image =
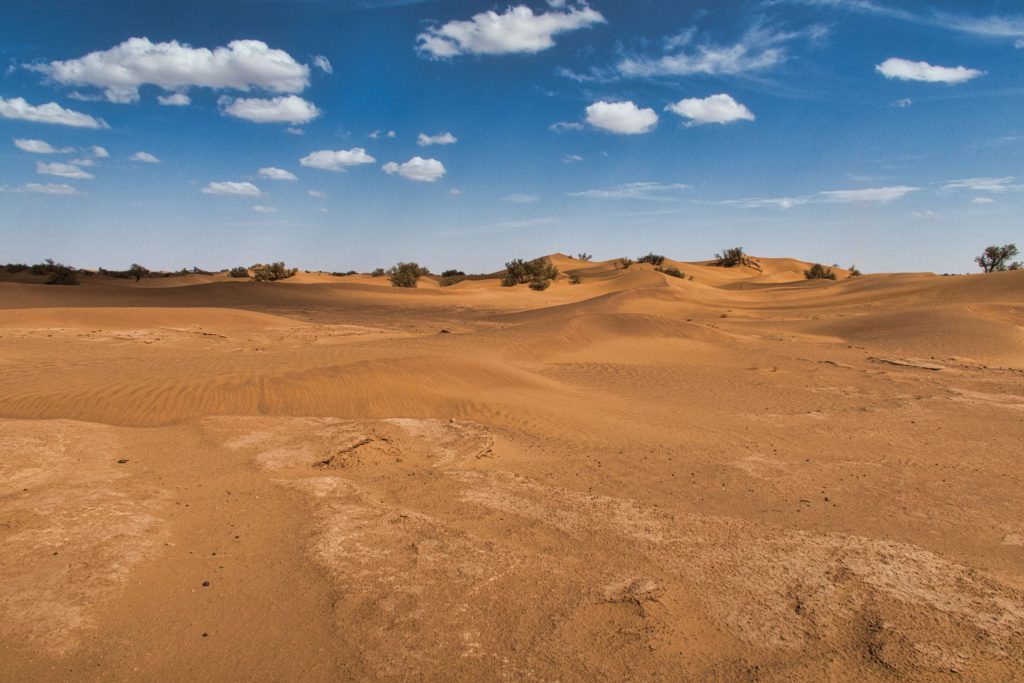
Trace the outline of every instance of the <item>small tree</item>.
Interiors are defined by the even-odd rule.
[[[402,287],[415,288],[419,278],[425,275],[429,275],[429,269],[420,266],[415,262],[400,262],[387,271],[391,283],[393,287]]]
[[[529,261],[521,259],[515,259],[505,263],[506,271],[501,281],[502,286],[512,286],[533,281],[546,280],[550,281],[558,276],[559,272],[558,268],[551,263],[545,258],[540,258]]]
[[[229,269],[229,276],[233,278],[249,278],[249,272],[247,268],[240,266]]]
[[[981,255],[975,258],[976,263],[982,268],[983,272],[987,273],[1021,269],[1023,265],[1019,262],[1011,261],[1019,252],[1015,244],[1010,243],[1002,246],[992,245],[988,246]]]
[[[582,261],[589,262],[592,258],[592,254],[584,253],[578,253],[576,259]]]
[[[654,254],[653,252],[637,258],[637,262],[642,263],[648,263],[655,266],[661,266],[664,262],[665,256],[658,254]]]
[[[833,269],[816,262],[808,269],[804,271],[805,277],[807,279],[823,279],[834,280],[836,279],[836,275]]]
[[[133,263],[128,270],[128,274],[133,277],[134,277],[136,282],[139,282],[141,278],[150,274],[150,270],[142,265],[135,263]]]
[[[287,268],[284,262],[274,262],[270,264],[254,264],[251,269],[253,279],[259,282],[265,282],[282,280],[293,276],[297,273],[297,268]]]
[[[385,275],[385,270],[382,268],[375,268],[371,273],[371,277],[381,277]]]
[[[745,264],[749,259],[742,247],[727,248],[715,255],[715,265],[723,267],[733,267]]]
[[[75,269],[60,263],[56,263],[48,258],[47,263],[49,270],[49,277],[45,284],[58,285],[78,285],[79,283]]]
[[[627,269],[633,264],[633,260],[628,257],[623,257],[616,260],[615,265],[616,268]]]

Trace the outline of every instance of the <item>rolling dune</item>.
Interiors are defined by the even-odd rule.
[[[234,282],[224,274],[128,280],[91,276],[78,287],[47,287],[24,273],[0,283],[0,679],[325,680],[1017,680],[1024,644],[1024,272],[952,277],[923,274],[884,274],[811,282],[796,259],[759,259],[760,269],[665,261],[688,276],[679,280],[639,263],[627,269],[553,254],[561,275],[547,291],[501,287],[496,276],[443,287],[426,278],[415,291],[390,288],[385,278],[304,273],[279,283]]]

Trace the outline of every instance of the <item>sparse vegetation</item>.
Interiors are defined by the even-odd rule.
[[[849,277],[858,277],[862,275],[862,273],[855,265],[851,265],[848,270],[849,270]]]
[[[250,269],[253,279],[258,282],[266,282],[282,280],[293,276],[297,273],[297,268],[287,268],[284,262],[274,262],[270,264],[254,264]]]
[[[570,273],[569,278],[570,284],[575,285],[581,284],[582,279],[580,274],[576,273]]]
[[[49,271],[49,277],[45,283],[49,285],[78,285],[79,283],[75,269],[60,263],[54,263],[51,259],[47,259],[47,264]]]
[[[10,263],[5,266],[6,271],[10,273],[16,273],[24,271],[29,269],[29,266],[27,264],[19,263]]]
[[[549,287],[551,282],[549,278],[539,277],[531,281],[529,285],[530,288],[537,291],[541,291],[545,290]]]
[[[229,276],[233,278],[250,278],[249,272],[247,268],[240,266],[229,269]]]
[[[589,262],[592,258],[592,254],[584,253],[582,252],[577,254],[576,259],[582,261]]]
[[[657,266],[655,270],[662,273],[675,278],[685,279],[686,277],[685,273],[674,267],[663,267]]]
[[[150,270],[142,265],[135,263],[133,263],[127,271],[130,276],[134,278],[136,282],[139,282],[141,278],[150,274]]]
[[[975,258],[976,263],[980,266],[985,273],[1000,272],[1010,270],[1018,270],[1024,267],[1020,262],[1010,260],[1019,255],[1019,251],[1015,244],[1012,243],[1001,246],[993,245],[988,246],[981,255]]]
[[[346,272],[338,271],[330,272],[330,276],[343,277],[358,274],[356,270],[344,271]]]
[[[465,276],[465,273],[462,271],[454,269],[450,269],[448,270],[442,271],[441,276],[442,278],[448,277]]]
[[[823,265],[819,263],[815,263],[808,269],[804,271],[805,278],[810,280],[817,279],[835,280],[836,276],[835,271],[831,268]]]
[[[375,268],[371,273],[371,277],[381,277],[385,275],[385,270],[382,268]]]
[[[415,262],[400,262],[387,271],[392,287],[415,288],[420,277],[430,274],[428,269]]]
[[[632,259],[628,257],[623,257],[616,260],[615,265],[616,269],[627,269],[634,263]]]
[[[544,258],[528,261],[521,259],[515,259],[505,264],[506,272],[502,279],[501,286],[511,286],[531,282],[531,289],[546,289],[551,280],[555,279],[559,273],[558,268]],[[549,281],[544,286],[538,286],[533,285],[545,280]]]
[[[448,287],[463,281],[467,278],[463,272],[455,272],[455,274],[449,275],[442,275],[439,281],[439,285],[442,287]],[[444,271],[447,272],[454,272],[452,271]]]
[[[742,247],[727,248],[715,255],[715,259],[712,265],[723,267],[730,267],[745,266],[754,268],[760,271],[761,267],[757,262],[745,253]]]
[[[660,266],[664,263],[665,255],[655,254],[653,252],[637,258],[637,263],[648,263],[655,266]]]

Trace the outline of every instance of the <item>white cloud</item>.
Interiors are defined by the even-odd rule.
[[[143,151],[138,151],[128,159],[131,161],[146,163],[160,163],[159,159],[150,153]]]
[[[563,121],[554,123],[549,126],[549,130],[553,132],[559,133],[573,131],[579,131],[584,129],[584,124],[577,122],[565,122]]]
[[[83,158],[76,158],[78,159],[73,159],[68,162],[73,165],[81,167],[91,167],[95,166],[95,161],[91,159]]]
[[[367,153],[365,149],[360,147],[356,147],[349,150],[322,150],[313,152],[299,160],[300,164],[305,167],[334,171],[344,171],[347,167],[372,163],[377,160]]]
[[[462,191],[458,188],[452,188],[448,191],[450,195],[457,196],[462,194]]]
[[[158,104],[166,106],[187,106],[191,103],[191,99],[186,93],[173,93],[169,95],[159,95],[157,98]]]
[[[979,192],[1001,193],[1012,191],[1024,190],[1024,185],[1014,184],[1016,178],[1012,176],[998,178],[992,177],[979,177],[962,179],[949,181],[944,187],[946,189],[964,189]]]
[[[592,126],[618,134],[641,134],[649,132],[657,125],[658,115],[651,108],[639,108],[632,101],[614,102],[598,101],[586,107],[586,119]]]
[[[66,153],[74,151],[73,148],[55,148],[45,141],[36,139],[13,139],[14,145],[19,149],[26,152],[40,154],[45,154]]]
[[[315,119],[322,113],[314,104],[296,95],[287,95],[267,99],[259,98],[238,98],[233,100],[227,97],[223,97],[218,101],[224,114],[258,123],[289,123],[294,125],[306,123]]]
[[[457,143],[457,138],[449,132],[438,134],[433,136],[429,136],[421,132],[418,136],[417,143],[419,146],[442,145],[447,145]]]
[[[789,58],[789,44],[798,39],[805,38],[818,39],[826,32],[821,26],[813,26],[801,32],[785,32],[758,24],[748,29],[737,43],[723,45],[705,41],[695,46],[696,30],[691,28],[665,42],[666,54],[659,56],[628,57],[619,61],[615,68],[619,76],[630,77],[689,76],[697,74],[710,75],[735,75],[766,70],[786,62]]]
[[[258,205],[253,205],[253,210],[259,213],[269,214],[275,213],[279,210],[273,207]]]
[[[605,21],[600,13],[585,4],[565,12],[543,12],[536,14],[526,5],[510,6],[503,15],[492,10],[474,15],[470,20],[449,22],[439,27],[432,27],[417,36],[418,52],[434,59],[448,58],[465,54],[483,54],[536,53],[555,46],[554,36],[561,33],[588,27]]]
[[[562,157],[562,162],[568,164],[581,162],[585,159],[581,155],[575,154],[567,154]]]
[[[986,72],[961,66],[951,67],[935,66],[923,61],[916,62],[899,58],[890,58],[876,66],[876,70],[888,79],[893,79],[936,83],[959,84],[983,75]]]
[[[976,197],[971,200],[971,204],[990,204],[995,203],[995,200],[989,197]]]
[[[445,175],[446,170],[442,163],[435,159],[426,159],[415,156],[408,161],[402,164],[391,162],[384,164],[383,169],[387,174],[398,174],[410,180],[424,182],[434,182]]]
[[[261,177],[274,180],[296,181],[298,179],[294,174],[287,170],[274,167],[261,167],[258,172]]]
[[[90,152],[97,158],[105,158],[109,157],[109,152],[102,146],[95,145],[90,148]]]
[[[827,191],[818,193],[825,201],[839,203],[872,202],[877,203],[889,203],[921,189],[917,187],[903,186],[892,186],[890,187],[868,188],[864,189]]]
[[[609,189],[593,189],[584,191],[569,193],[571,196],[601,199],[628,199],[662,201],[676,201],[678,193],[691,189],[689,185],[676,183],[668,184],[653,182],[635,182],[625,184]]]
[[[182,92],[191,86],[246,91],[254,87],[280,93],[299,93],[309,84],[309,67],[295,61],[287,52],[269,47],[266,43],[256,40],[237,40],[213,49],[198,48],[176,41],[153,43],[147,38],[135,37],[104,51],[91,52],[81,58],[28,67],[63,85],[92,86],[102,89],[107,100],[122,103],[138,101],[138,88],[144,84],[156,85],[167,91]]]
[[[540,194],[509,194],[502,199],[507,202],[524,204],[537,202],[540,198]]]
[[[734,200],[727,200],[720,202],[721,204],[739,206],[743,208],[764,208],[766,207],[784,209],[788,209],[809,203],[809,199],[805,197],[779,197],[777,198],[750,198]]]
[[[318,199],[326,199],[327,196],[326,193],[316,190],[308,190],[307,193],[309,196]]]
[[[76,188],[68,184],[60,183],[27,183],[22,186],[11,188],[0,186],[0,192],[29,193],[33,193],[53,195],[76,195],[81,193]]]
[[[285,132],[294,135],[301,136],[305,134],[305,132],[302,128],[292,127],[285,128]]]
[[[328,58],[322,55],[318,55],[313,58],[313,66],[328,74],[333,74],[333,67]]]
[[[386,137],[390,139],[392,139],[396,137],[396,132],[393,130],[389,130]]]
[[[0,116],[5,118],[23,120],[35,122],[86,128],[105,128],[109,127],[102,119],[98,119],[86,114],[63,108],[59,104],[52,102],[36,106],[19,97],[11,99],[0,98]]]
[[[73,179],[94,179],[94,175],[83,170],[76,165],[57,162],[47,163],[41,162],[37,162],[36,167],[37,173]]]
[[[665,109],[690,120],[686,125],[716,124],[725,124],[742,120],[755,121],[755,115],[744,105],[738,102],[728,94],[716,94],[703,99],[697,98],[688,98],[667,106]]]
[[[211,182],[200,191],[205,194],[245,196],[255,197],[264,195],[260,189],[251,183],[247,182],[221,181],[223,182]]]
[[[908,98],[903,98],[896,101],[892,103],[892,106],[903,109],[908,108],[913,105],[913,101]]]

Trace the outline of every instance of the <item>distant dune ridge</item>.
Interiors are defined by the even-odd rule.
[[[132,276],[80,275],[78,287],[42,286],[47,275],[0,271],[0,680],[118,679],[395,680],[1015,680],[1024,657],[1024,316],[1024,271],[945,277],[925,273],[865,274],[830,266],[836,279],[806,279],[812,262],[764,257],[733,267],[656,258],[651,262],[591,261],[557,253],[542,258],[559,272],[543,289],[502,285],[503,274],[419,277],[416,288],[392,287],[387,275],[299,272],[273,283],[227,272]]]

